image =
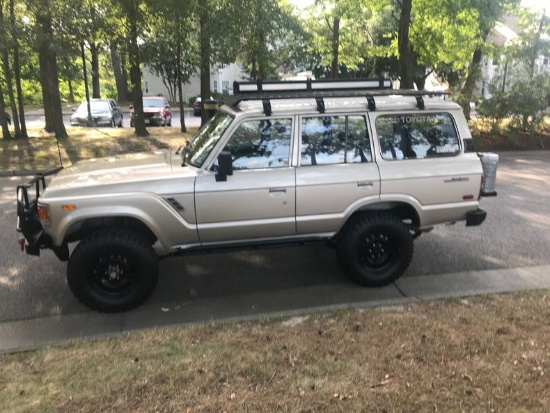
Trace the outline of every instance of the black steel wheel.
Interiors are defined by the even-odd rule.
[[[337,257],[341,266],[356,283],[365,286],[381,286],[392,282],[401,276],[407,269],[412,259],[414,249],[413,240],[408,227],[398,218],[390,214],[381,214],[377,215],[360,215],[353,218],[344,228],[338,238],[337,247]]]
[[[136,232],[117,228],[97,231],[81,241],[74,250],[70,258],[67,270],[67,279],[69,287],[77,299],[85,305],[94,310],[102,312],[119,312],[131,310],[146,300],[153,292],[158,279],[158,257],[146,239]]]

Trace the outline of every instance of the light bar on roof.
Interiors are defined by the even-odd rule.
[[[358,91],[365,90],[371,90],[392,89],[392,83],[390,79],[376,78],[370,79],[346,79],[318,80],[276,81],[238,82],[234,82],[234,94],[246,94],[255,93],[255,94],[279,92],[310,92],[347,91],[354,90]]]

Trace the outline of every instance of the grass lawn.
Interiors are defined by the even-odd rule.
[[[121,337],[66,345],[0,357],[0,412],[364,412],[549,412],[550,405],[550,290],[521,293],[424,302],[403,306],[322,313],[292,318],[210,325],[197,325],[132,333]]]
[[[97,128],[67,127],[68,139],[59,140],[59,148],[55,137],[39,128],[29,130],[29,139],[0,140],[0,170],[8,170],[25,171],[50,169],[59,165],[67,166],[83,159],[95,158],[133,152],[152,151],[159,148],[176,148],[183,144],[192,134],[194,130],[182,135],[178,128],[149,128],[150,136],[143,138],[135,136],[133,128]]]

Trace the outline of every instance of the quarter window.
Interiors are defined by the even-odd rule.
[[[306,118],[302,119],[301,153],[301,166],[313,165],[336,164],[370,162],[372,158],[370,142],[367,131],[365,116],[329,116]]]
[[[404,114],[403,115],[379,116],[376,120],[376,129],[380,145],[382,158],[387,160],[398,159],[411,159],[454,156],[460,152],[459,141],[451,114]]]
[[[233,168],[237,170],[272,168],[287,167],[289,164],[290,155],[292,123],[291,119],[269,119],[265,120],[256,120],[243,122],[236,130],[227,143],[225,150],[231,152],[233,163]]]

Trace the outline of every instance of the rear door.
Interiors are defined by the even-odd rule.
[[[378,168],[373,159],[371,141],[368,132],[365,114],[347,115],[329,115],[305,116],[300,118],[300,163],[296,177],[296,214],[298,234],[323,234],[337,231],[346,218],[361,205],[379,200],[380,180]]]

